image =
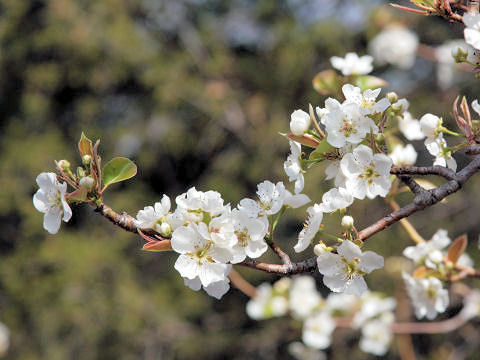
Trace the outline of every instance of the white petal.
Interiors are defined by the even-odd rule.
[[[185,255],[180,255],[177,259],[175,263],[174,268],[179,272],[182,277],[189,279],[194,279],[198,276],[199,270],[199,266],[196,261]]]
[[[362,276],[357,276],[347,283],[347,287],[345,288],[344,293],[349,294],[360,296],[366,291],[368,290],[367,284]]]
[[[172,235],[171,244],[172,247],[175,252],[182,254],[195,251],[195,246],[194,239],[198,239],[200,235],[193,230],[191,226],[181,226],[174,231]]]
[[[45,213],[43,226],[45,230],[52,234],[56,234],[58,231],[60,227],[61,219],[61,211],[56,209],[51,209]]]
[[[198,275],[201,281],[203,286],[206,287],[215,282],[221,281],[225,281],[225,270],[227,266],[226,264],[212,263],[207,263],[199,267]]]
[[[329,252],[322,253],[317,259],[317,263],[319,272],[325,276],[334,276],[345,273],[345,265],[342,261],[340,256],[338,254],[334,254]]]
[[[204,286],[204,290],[208,293],[207,294],[217,299],[221,299],[224,294],[227,293],[230,287],[228,279],[224,281],[221,281],[215,282],[205,287]]]
[[[370,251],[367,251],[362,254],[358,265],[359,269],[363,271],[364,272],[369,273],[374,270],[382,268],[384,265],[384,258],[374,252]]]
[[[49,210],[48,201],[45,194],[42,189],[40,189],[34,194],[33,199],[33,203],[35,208],[40,212],[45,213]]]
[[[194,291],[196,291],[200,290],[202,286],[201,283],[201,282],[198,277],[194,279],[190,279],[184,278],[184,285],[188,287]]]

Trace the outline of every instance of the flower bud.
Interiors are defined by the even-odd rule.
[[[394,92],[390,92],[386,94],[386,97],[390,102],[392,104],[396,103],[398,100],[398,95]]]
[[[90,165],[92,159],[91,155],[90,155],[87,154],[82,157],[82,161],[83,165],[87,166]]]
[[[348,230],[352,229],[354,224],[354,220],[352,216],[347,215],[343,217],[341,223],[342,227],[346,230]]]
[[[59,168],[63,170],[64,171],[68,171],[70,167],[70,165],[71,165],[69,161],[65,160],[60,160],[57,164]]]
[[[77,175],[80,179],[84,177],[85,177],[85,170],[81,167],[77,167],[76,174],[77,172]]]
[[[81,187],[86,189],[89,191],[90,191],[94,188],[95,184],[95,180],[90,176],[85,176],[81,178],[79,182]]]
[[[290,128],[291,132],[295,135],[298,136],[302,136],[305,132],[309,130],[311,123],[311,119],[310,115],[302,110],[295,110],[291,115]]]
[[[468,49],[464,49],[461,47],[457,47],[456,49],[452,50],[451,54],[454,59],[456,63],[461,63],[466,61],[468,56]]]
[[[315,245],[313,250],[315,255],[318,256],[319,256],[327,251],[328,251],[327,246],[323,243],[319,243]]]
[[[162,236],[165,237],[170,237],[172,233],[172,229],[170,225],[166,222],[162,222],[161,224],[155,224],[154,229],[156,231]]]

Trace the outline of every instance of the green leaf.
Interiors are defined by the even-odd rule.
[[[334,70],[326,70],[319,73],[314,77],[312,81],[314,89],[318,92],[323,95],[334,95],[338,94],[343,83],[341,78],[337,74]]]
[[[324,160],[325,158],[325,153],[334,151],[334,147],[333,147],[328,143],[326,139],[325,139],[321,141],[321,142],[316,148],[315,150],[311,152],[309,156],[309,160],[318,160],[319,162]]]
[[[83,158],[84,155],[88,155],[92,156],[93,154],[93,148],[92,141],[86,137],[84,133],[82,131],[81,138],[79,141],[78,146],[81,157]]]
[[[358,86],[361,90],[362,91],[369,89],[373,89],[382,88],[388,85],[388,83],[384,80],[378,77],[367,75],[361,75],[356,78],[356,86]]]
[[[111,184],[114,183],[126,180],[136,175],[137,171],[136,165],[130,160],[126,158],[122,157],[118,157],[109,161],[104,167],[102,172],[103,174],[103,179],[104,189]]]

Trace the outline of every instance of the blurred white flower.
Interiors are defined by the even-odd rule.
[[[298,319],[304,319],[310,315],[322,302],[322,298],[316,287],[315,280],[312,276],[302,275],[294,278],[290,287],[289,294],[289,299],[290,309],[294,317]]]
[[[451,241],[446,230],[440,228],[433,236],[431,240],[423,242],[421,242],[414,246],[410,246],[404,249],[403,254],[406,257],[414,261],[416,265],[424,265],[428,267],[436,269],[439,263],[443,262],[443,254],[441,250],[448,246],[451,242]]]
[[[442,283],[439,279],[432,277],[416,279],[403,272],[402,276],[405,282],[408,294],[414,307],[415,314],[418,320],[424,317],[430,320],[434,319],[438,313],[444,312],[447,308],[449,304],[449,298],[448,291],[442,287]]]
[[[361,297],[360,302],[361,306],[360,310],[356,313],[354,317],[353,322],[356,327],[362,327],[366,322],[375,318],[378,318],[384,314],[392,312],[396,306],[396,300],[393,298],[385,298],[379,293],[366,291]]]
[[[72,216],[72,212],[65,198],[67,187],[67,183],[59,183],[55,173],[42,173],[37,176],[36,181],[40,189],[33,195],[33,204],[37,210],[45,214],[43,225],[44,229],[53,234],[57,233],[60,227],[62,217],[64,222],[68,222]]]
[[[464,301],[464,305],[460,313],[461,316],[465,319],[469,320],[476,317],[480,316],[480,291],[475,289],[476,290],[472,290],[469,294],[465,296]]]
[[[343,293],[330,293],[326,300],[326,308],[330,313],[335,314],[339,316],[350,316],[357,310],[360,298],[355,295]]]
[[[341,71],[343,75],[347,76],[350,75],[364,75],[370,73],[373,69],[372,63],[373,59],[370,55],[366,55],[359,57],[355,52],[348,52],[344,58],[334,56],[329,59],[333,67]]]
[[[246,310],[249,317],[255,320],[259,320],[274,317],[282,316],[286,314],[288,310],[288,301],[285,296],[273,295],[272,286],[268,283],[264,283],[257,287],[257,295],[247,303]]]
[[[416,161],[418,155],[414,148],[410,143],[405,146],[399,144],[395,146],[392,152],[389,156],[392,160],[394,165],[400,166],[403,165],[414,165]]]
[[[373,354],[377,356],[381,356],[386,354],[389,348],[390,343],[392,338],[392,333],[390,327],[393,320],[393,313],[392,316],[386,317],[380,319],[372,320],[365,324],[362,328],[362,336],[360,340],[360,349],[365,352]]]
[[[362,276],[376,269],[382,268],[384,264],[384,258],[371,251],[362,253],[361,249],[355,244],[349,240],[345,240],[337,249],[338,254],[326,252],[317,257],[318,271],[324,275],[323,280],[325,285],[335,292],[344,292],[348,294],[360,295],[367,290],[367,285]]]
[[[313,348],[320,349],[325,349],[330,345],[331,341],[331,335],[335,327],[335,322],[329,313],[323,311],[319,311],[308,317],[305,321],[304,320],[302,339],[305,344]]]
[[[480,49],[480,14],[476,13],[465,13],[463,16],[463,21],[466,26],[464,30],[464,36],[466,43],[470,45],[476,49]]]
[[[454,83],[461,74],[461,72],[456,69],[457,67],[456,61],[452,55],[459,48],[463,49],[464,52],[468,51],[467,61],[476,62],[477,60],[474,54],[474,50],[462,39],[456,39],[447,41],[435,49],[435,56],[437,60],[437,82],[442,89],[446,89]]]
[[[381,65],[386,63],[394,65],[404,69],[408,69],[412,67],[415,61],[416,53],[419,42],[418,37],[415,32],[403,27],[396,26],[392,26],[386,28],[370,41],[369,46],[369,51],[373,56],[376,62]]]
[[[399,129],[406,138],[411,141],[416,140],[421,140],[425,138],[425,136],[421,128],[419,120],[413,118],[411,114],[407,111],[405,111],[402,116],[397,116],[398,121]]]

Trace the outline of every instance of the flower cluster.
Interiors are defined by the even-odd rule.
[[[360,297],[352,295],[331,293],[327,298],[323,298],[317,290],[314,278],[310,276],[296,276],[292,280],[284,278],[278,281],[272,286],[268,283],[261,284],[257,289],[257,296],[247,303],[247,314],[252,318],[258,320],[290,314],[299,321],[303,322],[302,339],[304,347],[295,346],[300,350],[313,352],[313,349],[322,350],[330,346],[333,332],[336,327],[335,318],[348,317],[352,319],[355,328],[361,329],[362,335],[360,342],[360,347],[363,351],[377,355],[382,355],[387,353],[392,336],[390,326],[394,318],[393,311],[397,302],[392,298],[386,298],[378,293],[366,292]]]

